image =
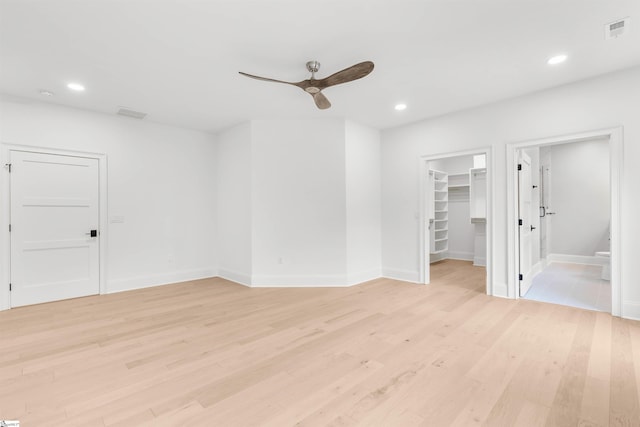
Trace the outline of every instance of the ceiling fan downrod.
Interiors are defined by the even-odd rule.
[[[312,73],[311,79],[315,79],[315,72],[316,74],[319,70],[321,64],[317,61],[308,61],[306,64],[308,71]]]

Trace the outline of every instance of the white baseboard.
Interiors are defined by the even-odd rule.
[[[450,249],[448,252],[448,256],[447,258],[451,259],[468,261],[472,261],[474,260],[474,256],[473,252],[452,251]]]
[[[251,287],[251,276],[244,273],[237,272],[232,270],[224,269],[220,268],[217,275],[222,278],[242,285]]]
[[[538,274],[544,269],[544,265],[545,263],[541,260],[540,259],[532,268],[531,273],[531,277],[535,277]]]
[[[541,269],[544,270],[550,263],[551,262],[547,259],[549,258],[541,258],[540,262],[541,266]]]
[[[187,281],[215,277],[219,275],[216,268],[205,268],[199,269],[177,271],[163,274],[140,276],[122,279],[107,280],[106,292],[107,294],[170,284]]]
[[[398,269],[387,268],[383,267],[382,270],[382,277],[403,281],[411,282],[415,283],[419,283],[420,279],[420,275],[418,271],[414,271]]]
[[[346,287],[350,286],[346,281],[346,275],[252,275],[250,287]]]
[[[474,257],[473,260],[473,265],[475,266],[479,266],[486,267],[486,258],[484,257]]]
[[[347,283],[350,285],[354,285],[376,279],[382,277],[381,269],[377,268],[372,270],[359,272],[360,273],[351,273],[347,275]]]
[[[504,298],[513,298],[509,296],[508,288],[508,284],[506,283],[494,282],[493,283],[491,287],[492,296],[494,296]]]
[[[592,256],[571,255],[567,254],[550,254],[546,257],[549,263],[554,262],[573,263],[575,264],[596,265],[603,265],[610,261],[608,258]]]
[[[378,269],[347,275],[263,275],[248,275],[220,268],[218,276],[231,281],[250,287],[260,288],[261,287],[343,287],[347,287],[381,277],[381,271]]]
[[[429,255],[429,259],[430,263],[434,263],[449,258],[449,254],[447,250],[446,252],[443,252],[435,254],[431,254]]]
[[[623,302],[622,307],[622,313],[621,317],[627,319],[640,321],[640,303],[636,302]]]

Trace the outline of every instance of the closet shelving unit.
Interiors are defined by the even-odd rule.
[[[431,169],[429,173],[430,190],[433,196],[433,203],[430,209],[431,213],[430,218],[430,255],[440,254],[448,250],[448,205],[449,199],[448,174],[444,172]]]
[[[465,189],[469,187],[470,183],[469,177],[469,173],[460,173],[456,174],[448,174],[448,189]]]
[[[470,189],[470,215],[472,223],[485,223],[486,221],[487,174],[486,168],[472,168],[469,173]]]
[[[449,174],[448,179],[449,200],[454,202],[457,201],[464,201],[469,199],[469,194],[470,184],[469,173],[458,173],[456,174]]]

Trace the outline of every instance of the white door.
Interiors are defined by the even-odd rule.
[[[531,212],[533,195],[533,191],[531,175],[531,158],[521,150],[519,156],[518,185],[518,207],[519,229],[519,258],[520,290],[519,295],[524,296],[531,285],[532,281],[533,234],[532,217]]]
[[[99,293],[99,257],[98,160],[87,158],[18,151],[11,151],[10,197],[11,201],[11,306],[13,307],[84,296]]]

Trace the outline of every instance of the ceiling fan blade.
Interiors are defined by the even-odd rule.
[[[329,101],[321,92],[311,94],[316,105],[319,109],[327,109],[331,107],[331,103]]]
[[[365,61],[352,66],[337,72],[323,79],[316,79],[313,77],[319,66],[318,62],[311,62],[307,64],[308,70],[312,72],[312,78],[298,82],[290,82],[252,75],[244,72],[238,72],[243,76],[263,81],[279,83],[291,85],[301,88],[312,96],[316,105],[320,109],[327,109],[331,107],[331,103],[321,92],[322,89],[339,84],[345,83],[365,77],[373,70],[374,66],[373,62],[369,61]],[[313,66],[311,69],[310,64]]]
[[[239,72],[241,75],[258,80],[272,82],[287,84],[297,86],[299,85],[296,83],[288,82],[274,79],[257,76],[242,72]]]
[[[366,61],[344,69],[318,81],[318,87],[323,89],[332,86],[348,82],[362,78],[368,75],[374,69],[374,63],[370,61]]]

